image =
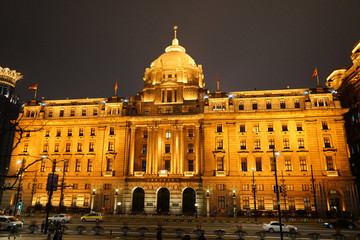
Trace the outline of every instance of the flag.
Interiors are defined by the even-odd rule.
[[[312,75],[312,80],[316,75],[317,77],[317,69],[316,67]]]
[[[116,82],[114,90],[116,91],[118,88],[118,84],[116,79]]]
[[[37,88],[38,84],[36,84],[34,85],[30,87],[29,86],[29,90],[33,89],[37,90]]]
[[[217,73],[217,89],[219,92],[219,75]]]

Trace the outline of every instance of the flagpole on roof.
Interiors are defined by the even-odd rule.
[[[117,92],[118,86],[117,80],[116,78],[116,82],[114,90],[115,94],[115,96],[117,96]]]
[[[36,100],[37,92],[37,86],[35,89],[34,99]]]
[[[317,77],[317,85],[320,86],[319,81],[318,74],[318,70],[316,75]]]
[[[219,91],[219,76],[217,72],[217,91]]]

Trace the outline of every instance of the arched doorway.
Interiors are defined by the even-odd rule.
[[[157,198],[157,213],[160,214],[166,214],[169,212],[170,202],[170,193],[168,189],[166,188],[162,188],[158,191]]]
[[[192,215],[194,214],[196,209],[195,210],[196,195],[195,191],[191,188],[187,188],[183,191],[182,202],[182,206],[183,206],[182,210],[184,215]]]
[[[143,189],[139,187],[140,188],[136,188],[133,193],[132,208],[132,213],[142,213],[144,210],[144,204],[145,194]]]

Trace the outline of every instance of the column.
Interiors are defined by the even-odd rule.
[[[152,147],[153,151],[152,166],[152,171],[151,173],[156,175],[158,173],[159,155],[159,147],[158,149],[159,141],[159,128],[157,127],[155,127],[153,131],[153,143]]]
[[[170,171],[170,172],[172,175],[175,171],[175,157],[176,159],[175,150],[175,139],[176,127],[177,126],[173,125],[171,127],[171,144],[170,148],[171,152]]]
[[[180,126],[179,135],[179,140],[180,142],[179,147],[179,151],[178,164],[179,174],[182,174],[183,176],[184,168],[184,127],[182,126]]]
[[[195,127],[195,157],[195,174],[197,175],[199,174],[200,160],[200,148],[199,146],[200,138],[199,134],[200,134],[199,128],[200,126],[198,123]]]
[[[206,205],[207,209],[206,212],[207,210],[207,217],[210,217],[210,205],[209,201],[210,197],[209,194],[209,190],[207,190],[206,200],[207,202],[207,207]]]
[[[152,155],[152,147],[153,141],[151,141],[152,136],[153,134],[152,129],[151,127],[147,127],[148,134],[147,143],[147,149],[146,162],[146,174],[151,174]]]
[[[133,175],[134,173],[134,160],[135,144],[135,130],[136,130],[135,126],[132,126],[131,129],[130,146],[130,153],[129,170],[129,175]]]
[[[156,131],[157,133],[156,142],[157,140],[156,157],[154,160],[154,174],[157,174],[159,170],[160,166],[162,162],[162,154],[164,149],[163,144],[163,137],[164,137],[161,130],[157,127]]]

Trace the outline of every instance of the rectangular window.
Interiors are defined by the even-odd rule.
[[[217,171],[223,171],[224,169],[224,161],[223,157],[217,157]]]
[[[288,197],[288,202],[289,210],[296,210],[295,207],[295,201],[294,197]]]
[[[253,128],[253,132],[260,132],[259,123],[254,123]]]
[[[218,208],[223,209],[225,209],[225,196],[218,196]]]
[[[257,191],[264,191],[264,185],[262,184],[257,184],[256,187]]]
[[[70,116],[75,116],[75,110],[76,109],[72,108],[70,114]]]
[[[246,139],[240,139],[240,149],[242,150],[246,150]]]
[[[71,205],[73,207],[75,207],[77,202],[77,196],[75,195],[72,196]]]
[[[64,111],[65,110],[61,109],[59,115],[59,117],[63,117],[64,115]]]
[[[80,159],[76,159],[75,172],[80,172],[81,170],[81,160]]]
[[[103,186],[104,190],[110,190],[111,188],[111,184],[104,184]]]
[[[61,135],[61,129],[57,129],[56,136],[56,137],[60,137]]]
[[[271,109],[272,107],[271,103],[272,102],[268,101],[266,103],[266,109]]]
[[[305,210],[310,211],[311,209],[310,198],[304,198],[304,206]]]
[[[87,172],[92,172],[93,170],[93,160],[92,159],[88,159],[87,166]]]
[[[215,132],[219,132],[217,133],[222,132],[222,124],[217,124],[217,131]]]
[[[107,160],[106,171],[112,171],[113,169],[113,159],[109,158]]]
[[[59,143],[55,143],[54,150],[54,152],[59,152]]]
[[[334,167],[333,160],[332,156],[326,156],[326,158],[327,170],[330,171],[334,170]]]
[[[193,137],[194,136],[193,129],[189,129],[188,132],[188,137]]]
[[[284,158],[285,162],[285,171],[292,171],[291,158],[292,157],[286,157]]]
[[[96,131],[95,128],[91,128],[90,135],[91,136],[95,136],[96,135]]]
[[[43,160],[41,161],[40,172],[45,172],[46,163],[45,160]]]
[[[114,127],[110,127],[109,131],[109,135],[114,135],[115,134],[114,130],[115,132],[115,128]]]
[[[194,161],[192,160],[188,160],[188,171],[194,171]]]
[[[48,128],[45,132],[45,137],[49,137],[50,135],[50,130]]]
[[[290,145],[289,138],[284,138],[283,141],[283,148],[286,149],[290,149]]]
[[[260,139],[254,139],[254,149],[261,149]]]
[[[48,113],[48,117],[51,118],[49,117],[53,117],[53,110],[51,108]]]
[[[43,152],[48,152],[49,148],[48,143],[44,143],[43,148]]]
[[[275,161],[273,157],[270,157],[270,169],[271,171],[275,171]]]
[[[146,138],[144,139],[148,138],[148,130],[143,130],[143,138]]]
[[[288,185],[287,186],[287,191],[294,191],[294,185],[290,184]]]
[[[326,121],[322,121],[322,129],[324,130],[328,130],[329,129],[328,124]]]
[[[82,116],[86,116],[86,109],[82,109]]]
[[[301,122],[297,122],[296,125],[297,132],[298,131],[303,131],[302,123]]]
[[[331,144],[330,137],[325,137],[323,138],[324,140],[324,147],[327,148],[331,148]]]
[[[282,131],[288,131],[288,127],[287,123],[282,123]]]
[[[221,138],[217,138],[216,141],[216,149],[221,150],[223,149],[223,139]]]
[[[114,151],[114,141],[109,141],[108,144],[108,151]]]
[[[257,157],[255,158],[256,164],[256,171],[262,171],[262,161],[261,157]]]
[[[305,148],[304,145],[304,139],[302,138],[298,138],[298,148],[300,149],[304,149]]]
[[[89,145],[89,152],[94,152],[94,148],[95,144],[94,142],[90,142]]]
[[[71,143],[66,143],[66,149],[65,150],[66,152],[70,152],[71,150]]]
[[[170,144],[165,144],[165,153],[170,153],[171,151]]]
[[[167,129],[165,133],[165,137],[168,139],[171,138],[171,130]]]
[[[104,195],[104,198],[103,207],[110,207],[110,195]]]
[[[253,102],[252,105],[253,110],[257,110],[258,109],[258,105],[257,102]]]
[[[249,197],[243,197],[242,201],[243,199],[243,209],[249,209],[250,207]]]
[[[241,170],[244,171],[248,171],[247,160],[247,158],[246,157],[242,157],[241,160]]]
[[[244,104],[243,103],[239,103],[239,105],[238,109],[240,110],[244,110]]]
[[[242,187],[242,191],[249,191],[250,187],[249,189],[249,184],[243,184]]]
[[[278,203],[277,198],[273,198],[273,210],[278,210]]]
[[[28,143],[25,143],[24,145],[23,152],[28,152]]]
[[[305,157],[301,157],[299,158],[300,162],[300,170],[303,171],[307,171],[306,157],[305,159]]]
[[[93,116],[97,116],[98,114],[98,108],[94,108],[93,111]]]
[[[268,123],[267,126],[268,128],[268,132],[273,132],[274,131],[273,124],[274,123]]]
[[[300,104],[299,100],[295,100],[294,103],[294,108],[300,108]]]
[[[83,148],[83,145],[80,141],[77,146],[77,152],[82,152]]]
[[[216,189],[222,191],[224,191],[226,189],[226,185],[224,184],[217,184],[216,187],[217,185]]]
[[[167,102],[172,102],[172,90],[167,90]]]
[[[309,188],[309,184],[302,184],[302,191],[309,191],[310,189]]]
[[[91,189],[91,184],[85,184],[85,188],[83,189],[87,190]]]
[[[143,144],[142,151],[143,154],[146,154],[147,152],[147,144]]]
[[[142,160],[142,166],[141,164],[142,172],[146,172],[146,160]]]
[[[41,189],[42,189],[42,183],[38,183],[38,187],[36,188]]]
[[[269,149],[275,149],[275,139],[269,139]]]
[[[86,206],[84,207],[89,206],[90,198],[88,195],[85,195],[84,198],[84,202],[83,206]]]
[[[286,104],[285,100],[281,100],[280,103],[280,107],[281,109],[285,109],[286,108]]]
[[[72,187],[74,188],[72,189],[78,189],[78,184],[74,183]]]
[[[79,136],[84,136],[84,128],[79,128]]]
[[[66,135],[70,137],[71,135],[72,137],[72,129],[68,129],[68,134]]]
[[[194,152],[194,148],[193,144],[188,144],[188,153],[193,153]]]
[[[258,209],[261,210],[265,210],[264,197],[258,197]]]
[[[170,160],[165,160],[165,170],[170,171]]]
[[[246,132],[245,124],[240,124],[240,132]]]

